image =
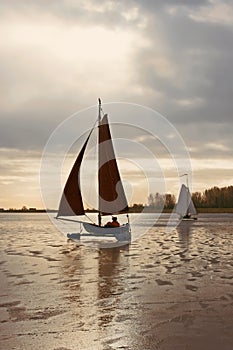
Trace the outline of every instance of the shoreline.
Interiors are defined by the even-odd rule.
[[[5,210],[0,210],[0,213],[20,213],[25,214],[30,213],[28,214],[34,213],[32,214],[39,213],[54,213],[58,211],[56,210],[48,210],[42,209],[30,210],[12,209],[14,210],[8,209],[3,209]],[[214,213],[218,214],[223,213],[233,213],[233,208],[197,208],[197,210],[198,214],[205,213]],[[141,210],[130,210],[129,208],[129,213],[142,213],[140,212],[149,213],[161,213],[161,211],[159,210],[155,210],[148,208],[144,208]],[[164,209],[163,208],[162,213],[172,213],[173,209]],[[97,213],[97,211],[92,210],[88,210],[85,212],[90,213]]]

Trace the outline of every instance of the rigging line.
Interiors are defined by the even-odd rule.
[[[85,216],[94,224],[96,223],[85,213]]]
[[[55,217],[55,219],[60,220],[71,222],[82,223],[83,223],[83,221],[71,219],[68,219],[59,217]]]
[[[98,118],[97,118],[94,123],[93,128],[92,126],[92,131],[96,126],[96,125],[98,122]]]

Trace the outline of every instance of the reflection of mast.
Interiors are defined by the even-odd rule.
[[[183,241],[185,237],[185,236],[189,236],[193,223],[193,221],[181,221],[177,227],[178,228],[176,228],[179,234],[179,237],[181,241]]]
[[[122,250],[129,250],[129,244],[123,247],[119,247],[103,249],[99,249],[98,268],[98,300],[101,300],[110,298],[114,295],[118,294],[120,290],[124,290],[121,285],[124,280],[124,276],[127,275],[125,271],[129,263],[124,264],[125,257]],[[99,317],[100,323],[100,327],[105,326],[111,322],[113,318],[116,314],[118,309],[118,298],[114,298],[114,299],[109,306],[109,303],[104,304],[100,303]],[[122,276],[118,275],[121,274]]]
[[[99,278],[99,287],[98,289],[99,299],[107,298],[108,297],[112,294],[114,288],[115,286],[116,288],[118,279],[116,273],[118,269],[116,269],[117,265],[119,264],[120,256],[120,249],[118,248],[106,248],[108,249],[103,249],[99,250],[99,264],[98,268]]]

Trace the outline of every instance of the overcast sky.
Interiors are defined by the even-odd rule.
[[[159,112],[178,130],[190,153],[193,171],[193,191],[201,191],[212,186],[227,186],[233,184],[233,165],[232,161],[233,135],[233,6],[232,0],[140,0],[130,1],[58,0],[54,1],[36,0],[1,0],[0,5],[0,31],[1,35],[0,48],[0,67],[1,83],[0,106],[0,149],[1,157],[0,190],[1,196],[0,207],[42,206],[40,197],[39,182],[40,160],[43,149],[49,137],[55,128],[69,116],[77,111],[94,105],[100,96],[104,102],[130,102],[151,108]]]

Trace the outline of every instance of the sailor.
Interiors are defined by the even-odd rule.
[[[117,222],[117,217],[112,217],[112,222],[109,221],[105,226],[106,227],[119,227],[120,225],[118,221]]]

